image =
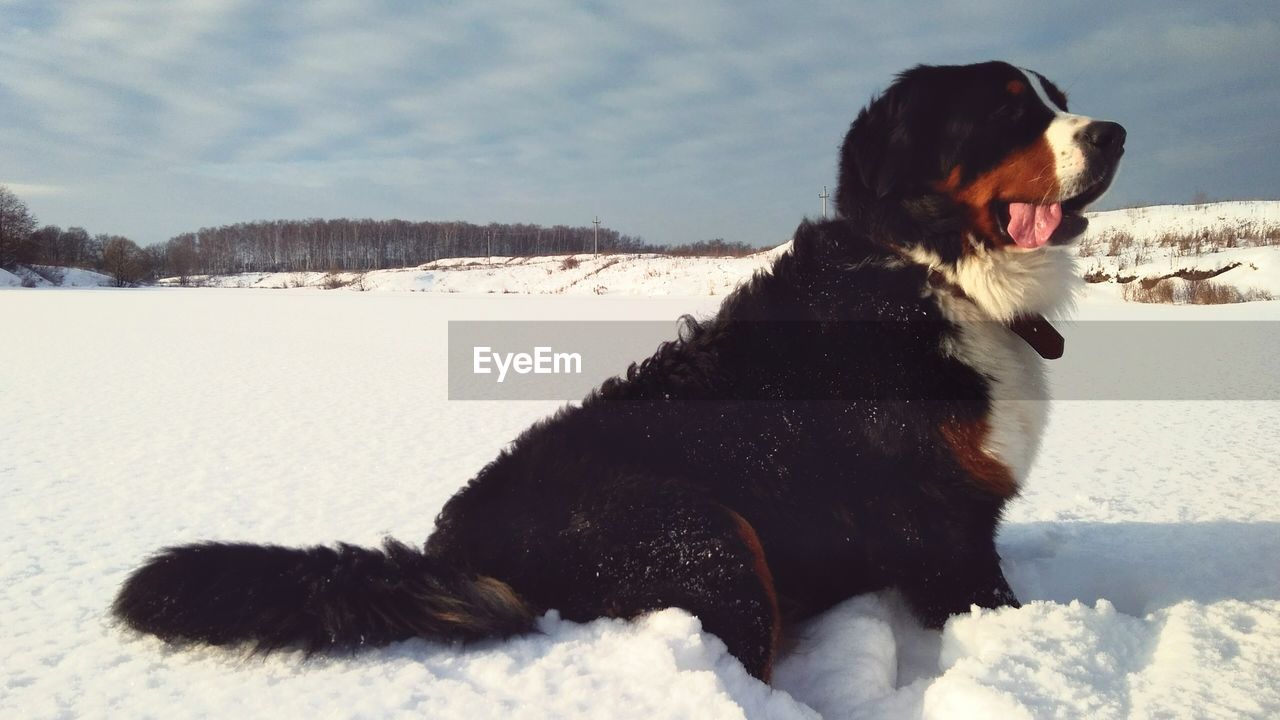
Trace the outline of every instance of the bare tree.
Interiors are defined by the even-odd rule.
[[[63,232],[61,228],[55,225],[47,225],[33,232],[31,240],[35,257],[31,262],[48,265],[64,265],[58,261],[59,241]]]
[[[189,281],[189,277],[196,270],[199,260],[194,235],[186,234],[169,241],[165,246],[166,250],[165,259],[168,266],[160,272],[167,272],[179,278],[180,284],[187,285]]]
[[[0,267],[10,268],[21,262],[29,262],[32,251],[31,238],[37,223],[25,203],[4,186],[0,186]]]
[[[144,255],[141,249],[132,241],[126,238],[118,236],[108,236],[103,243],[102,262],[103,269],[114,278],[114,284],[118,287],[123,287],[135,284],[140,281],[145,273]]]
[[[71,227],[61,234],[59,241],[59,261],[54,264],[77,267],[92,267],[95,263],[93,241],[88,232],[83,227]]]

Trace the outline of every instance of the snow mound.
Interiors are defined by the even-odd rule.
[[[112,276],[95,271],[78,268],[58,268],[61,272],[61,280],[60,287],[104,287],[113,286],[115,281]]]
[[[17,280],[16,284],[0,275],[0,287],[68,287],[75,288],[106,287],[114,285],[114,279],[109,275],[87,269],[40,265],[18,266],[13,273],[1,270],[6,275]]]
[[[951,619],[943,636],[940,663],[944,673],[923,693],[924,718],[984,717],[1015,718],[1072,717],[1121,720],[1133,717],[1268,717],[1280,709],[1280,696],[1273,685],[1256,681],[1280,656],[1275,640],[1280,637],[1280,622],[1275,603],[1222,602],[1207,606],[1189,600],[1141,618],[1119,613],[1109,602],[1100,599],[1093,608],[1074,600],[1066,605],[1044,602],[1031,603],[1019,610],[978,611]]]

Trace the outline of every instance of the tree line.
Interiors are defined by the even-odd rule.
[[[549,255],[591,252],[595,243],[595,228],[494,223],[479,225],[466,222],[413,222],[401,220],[349,219],[309,219],[247,222],[202,229],[174,237],[163,244],[166,266],[173,276],[245,272],[358,271],[414,266],[444,258],[464,257]],[[648,251],[642,240],[603,227],[598,230],[600,252],[635,252]]]
[[[50,225],[39,228],[23,202],[0,185],[0,267],[42,265],[89,268],[109,273],[122,285],[169,277],[246,272],[361,271],[414,266],[444,258],[467,257],[560,255],[592,252],[615,253],[646,252],[679,255],[746,255],[759,249],[746,244],[718,239],[682,245],[655,245],[606,227],[517,224],[357,219],[318,219],[258,221],[207,228],[178,235],[165,242],[143,248],[127,238],[105,234],[91,235],[79,226],[65,229]]]
[[[122,236],[103,233],[92,235],[82,227],[61,228],[52,224],[37,228],[38,223],[24,202],[4,186],[0,186],[0,268],[12,270],[20,266],[35,266],[72,267],[96,270],[110,275],[118,286],[131,285],[157,277],[163,266],[163,249],[156,246],[141,248],[131,240]]]
[[[169,276],[183,277],[194,274],[227,274],[240,272],[361,271],[414,266],[445,258],[502,256],[517,257],[587,253],[635,253],[644,252],[687,255],[745,255],[759,250],[746,244],[719,239],[683,245],[649,245],[643,239],[603,227],[515,224],[424,221],[357,219],[311,219],[248,222],[203,229],[174,237],[164,244],[163,256]]]

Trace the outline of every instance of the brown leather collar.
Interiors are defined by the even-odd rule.
[[[1062,358],[1065,348],[1065,339],[1042,314],[1037,314],[1019,316],[1008,324],[1009,329],[1021,338],[1044,359],[1053,360]],[[930,285],[945,289],[956,297],[968,300],[970,299],[961,287],[951,282],[938,270],[930,269],[928,279]]]
[[[1025,341],[1043,358],[1049,360],[1055,360],[1064,356],[1065,342],[1063,337],[1041,313],[1028,316],[1020,316],[1009,324],[1010,329]]]

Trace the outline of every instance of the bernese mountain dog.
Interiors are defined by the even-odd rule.
[[[679,337],[585,398],[527,429],[445,505],[425,546],[291,548],[214,542],[165,549],[126,580],[112,609],[128,626],[170,641],[316,650],[377,645],[412,637],[465,640],[533,631],[535,616],[553,608],[575,622],[680,607],[696,615],[755,676],[768,681],[784,625],[857,594],[895,586],[923,624],[938,628],[953,614],[1018,603],[1002,573],[994,538],[1004,505],[1017,494],[1036,453],[1047,410],[1042,358],[1061,354],[1061,338],[1047,319],[1069,306],[1078,277],[1066,244],[1088,223],[1081,212],[1111,184],[1126,140],[1122,126],[1069,113],[1065,94],[1041,74],[998,61],[965,66],[920,66],[905,72],[856,116],[841,148],[835,219],[802,222],[788,251],[726,299],[713,320],[686,322]]]

